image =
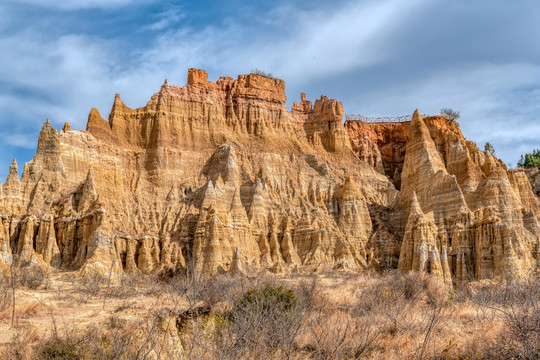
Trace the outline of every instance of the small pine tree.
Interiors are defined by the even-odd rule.
[[[490,142],[486,142],[484,148],[485,151],[491,153],[493,155],[495,155],[495,150],[493,146]]]
[[[532,168],[537,166],[540,165],[540,149],[535,149],[530,153],[522,154],[520,159],[517,164],[518,167],[528,168]]]

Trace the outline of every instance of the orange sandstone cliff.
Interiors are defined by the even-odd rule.
[[[539,206],[524,172],[507,171],[505,164],[490,154],[479,150],[474,143],[466,140],[460,131],[457,123],[442,116],[434,116],[422,119],[417,110],[411,121],[402,123],[369,123],[350,121],[345,123],[355,152],[360,159],[364,159],[388,177],[400,190],[397,200],[389,210],[392,214],[392,226],[398,230],[393,232],[401,241],[398,269],[427,271],[438,275],[449,283],[452,279],[456,282],[487,279],[512,280],[527,276],[528,270],[538,267],[540,233],[538,224]]]
[[[503,163],[464,139],[457,124],[440,117],[421,118],[417,111],[410,123],[390,124],[342,123],[343,109],[341,102],[323,96],[313,103],[304,96],[287,111],[284,81],[253,74],[209,82],[205,71],[189,68],[187,84],[183,87],[164,84],[143,108],[130,109],[117,94],[108,121],[95,109],[90,110],[86,131],[72,131],[68,123],[59,132],[46,121],[39,137],[37,153],[18,178],[16,161],[10,166],[10,175],[0,189],[0,267],[12,264],[61,268],[86,274],[97,272],[118,280],[123,272],[152,272],[165,266],[184,267],[190,261],[204,274],[265,268],[279,273],[301,268],[398,269],[429,271],[449,283],[484,279],[511,280],[524,277],[537,266],[540,234],[538,223],[539,208],[526,177],[520,173],[507,171]]]

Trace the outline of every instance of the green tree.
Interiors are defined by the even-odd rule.
[[[493,146],[490,142],[486,142],[484,146],[484,150],[487,152],[489,152],[493,155],[495,155],[495,150]]]
[[[460,117],[460,113],[450,108],[442,108],[440,112],[441,114],[446,116],[451,120],[455,121],[456,120]]]
[[[532,168],[537,166],[540,165],[540,149],[535,149],[530,153],[522,154],[520,159],[517,163],[518,167],[528,168]]]

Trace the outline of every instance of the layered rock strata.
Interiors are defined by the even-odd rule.
[[[353,148],[360,158],[379,157],[383,168],[393,182],[399,184],[400,191],[395,204],[391,207],[398,236],[402,240],[398,268],[405,270],[423,270],[439,275],[449,283],[452,279],[457,282],[487,279],[510,280],[526,277],[531,269],[538,265],[539,238],[538,223],[539,207],[526,176],[521,172],[507,171],[505,164],[488,153],[480,151],[475,144],[465,139],[459,130],[457,123],[441,116],[429,117],[424,121],[416,110],[411,122],[390,124],[374,124],[351,122],[345,124],[352,139]],[[380,140],[390,137],[398,140],[391,146]],[[375,144],[370,148],[354,146],[363,142]]]
[[[189,262],[208,275],[265,268],[279,273],[301,268],[400,269],[432,272],[449,283],[488,278],[507,280],[523,277],[537,264],[539,247],[538,205],[526,180],[520,173],[509,173],[501,162],[465,140],[456,124],[439,117],[423,119],[416,112],[411,124],[378,125],[361,123],[342,124],[343,110],[341,102],[323,96],[313,103],[302,94],[300,103],[295,102],[291,111],[287,111],[284,81],[252,74],[210,82],[203,70],[190,69],[186,86],[172,86],[166,82],[143,108],[131,109],[116,95],[108,121],[95,108],[90,111],[86,131],[73,131],[68,123],[58,132],[47,120],[40,133],[36,155],[25,166],[20,180],[16,161],[11,165],[9,177],[0,189],[0,265],[5,267],[13,263],[80,271],[82,275],[96,272],[117,280],[122,272],[152,272],[164,267],[185,267]]]

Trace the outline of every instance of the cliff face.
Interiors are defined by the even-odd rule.
[[[46,121],[40,134],[36,156],[24,166],[23,178],[18,178],[16,161],[11,165],[9,177],[0,190],[0,265],[5,267],[14,261],[22,265],[51,266],[87,273],[96,272],[116,278],[124,271],[150,272],[165,266],[184,267],[189,260],[205,274],[263,267],[278,272],[292,270],[300,266],[363,269],[399,268],[430,271],[449,281],[491,278],[506,280],[525,276],[538,258],[538,207],[527,180],[518,173],[507,173],[503,164],[465,140],[456,124],[440,118],[421,119],[417,113],[410,124],[381,125],[358,123],[342,124],[343,108],[340,102],[323,96],[313,104],[304,97],[287,112],[284,81],[251,74],[209,82],[205,71],[190,69],[185,87],[164,85],[143,108],[130,109],[117,94],[108,121],[92,108],[85,131],[72,131],[68,123],[58,132]]]
[[[398,268],[405,270],[420,270],[438,274],[448,282],[452,279],[457,282],[486,279],[509,280],[526,276],[528,270],[537,266],[539,246],[538,216],[540,212],[538,205],[525,174],[521,172],[508,172],[504,163],[488,153],[478,150],[477,146],[463,137],[456,123],[443,117],[429,117],[424,121],[416,111],[411,122],[391,124],[349,122],[345,124],[350,136],[353,148],[360,158],[378,158],[388,176],[399,185],[400,191],[394,209],[394,221],[399,238],[403,234]],[[397,140],[391,145],[382,140],[389,137]],[[363,143],[374,144],[369,147],[355,146]]]
[[[302,265],[324,265],[356,268],[366,266],[366,244],[372,231],[367,202],[389,204],[397,193],[386,178],[355,158],[341,120],[344,113],[340,102],[322,97],[312,106],[287,112],[283,81],[255,75],[241,75],[238,79],[220,78],[216,83],[208,82],[205,71],[190,69],[187,85],[183,87],[164,85],[143,108],[129,109],[117,95],[107,122],[95,108],[91,110],[86,131],[71,131],[68,125],[58,132],[47,122],[42,128],[35,158],[25,165],[23,176],[19,182],[15,165],[2,189],[1,210],[4,215],[2,233],[4,263],[9,264],[12,252],[17,262],[30,262],[86,271],[96,270],[102,273],[128,271],[148,272],[164,265],[183,266],[191,258],[197,267],[209,274],[230,270],[234,260],[237,267],[269,267],[281,272]],[[354,183],[366,183],[360,191]]]

